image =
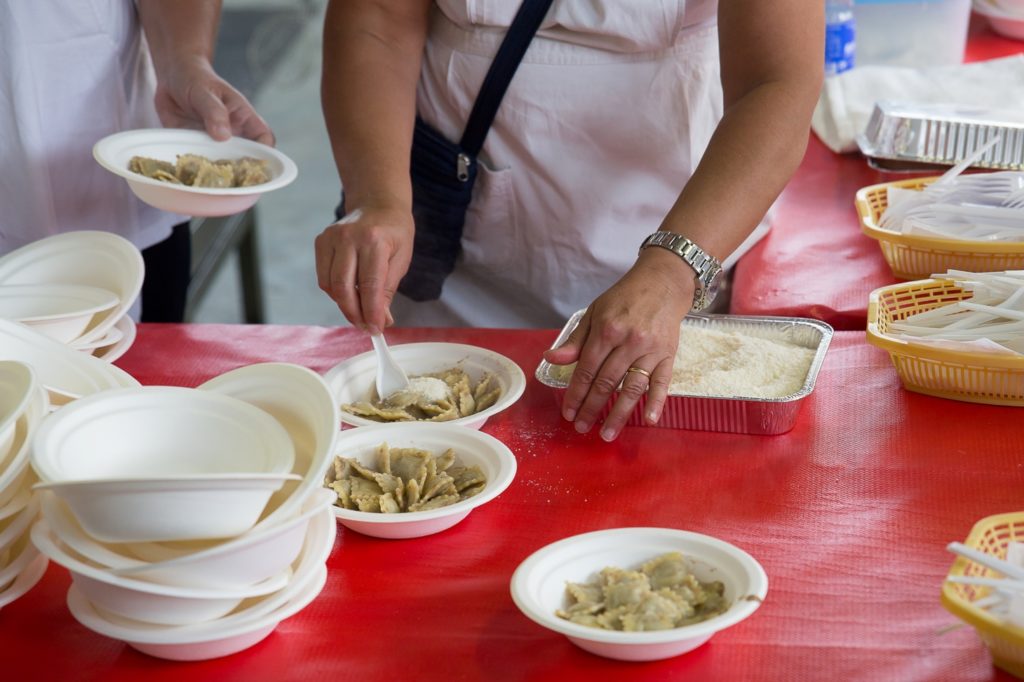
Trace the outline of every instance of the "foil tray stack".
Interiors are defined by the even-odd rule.
[[[1001,140],[974,163],[972,167],[1000,170],[1024,170],[1024,113],[1016,111],[999,111],[961,106],[930,106],[885,101],[877,103],[863,132],[857,136],[858,147],[874,167],[887,170],[910,170],[938,166],[951,166],[966,158],[977,148],[998,135]]]

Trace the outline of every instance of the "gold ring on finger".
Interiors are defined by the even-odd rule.
[[[641,374],[649,379],[651,378],[651,373],[648,371],[639,367],[631,366],[625,371],[628,373],[637,373]]]

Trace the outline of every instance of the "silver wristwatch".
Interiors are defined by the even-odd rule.
[[[693,242],[681,235],[668,231],[658,231],[648,236],[639,248],[640,252],[651,246],[658,246],[669,250],[676,254],[696,272],[696,285],[692,312],[698,312],[710,306],[718,292],[723,272],[721,264],[718,260],[704,251]]]

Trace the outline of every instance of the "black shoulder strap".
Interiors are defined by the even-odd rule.
[[[540,26],[553,0],[523,0],[521,5],[501,44],[485,77],[472,109],[459,145],[465,152],[474,157],[480,152],[485,138],[495,118],[502,99],[529,45]]]

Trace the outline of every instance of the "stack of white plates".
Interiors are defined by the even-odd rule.
[[[112,233],[93,231],[80,231],[61,234],[39,240],[0,257],[0,319],[17,322],[59,343],[110,362],[120,357],[131,345],[135,337],[135,324],[127,314],[141,291],[144,269],[141,253],[130,241]]]
[[[66,600],[74,617],[87,627],[159,658],[197,660],[227,655],[254,645],[317,597],[326,580],[326,562],[337,534],[332,505],[335,495],[321,486],[337,438],[337,404],[321,377],[300,366],[274,363],[244,367],[221,376],[196,389],[157,387],[115,390],[84,398],[49,417],[36,435],[30,459],[39,479],[41,518],[31,529],[31,540],[42,553],[70,571],[73,581]]]
[[[30,487],[36,479],[29,465],[29,442],[47,411],[47,397],[30,367],[20,362],[0,361],[0,609],[27,592],[40,580],[49,562],[30,542],[29,528],[38,515],[39,504]]]

